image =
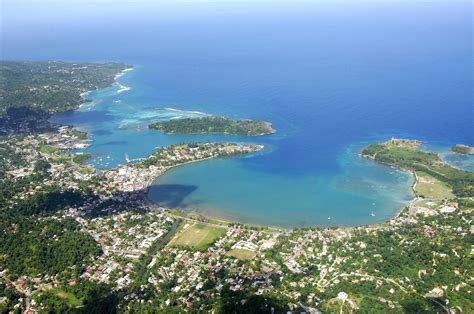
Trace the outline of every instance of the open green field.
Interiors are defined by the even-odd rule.
[[[322,306],[322,310],[326,311],[329,313],[353,313],[353,310],[349,302],[345,301],[343,301],[337,298],[334,298],[329,300]],[[335,309],[339,309],[338,311],[334,311]]]
[[[445,183],[440,181],[426,173],[422,171],[417,171],[416,173],[418,180],[415,189],[416,193],[421,196],[428,199],[449,199],[455,197],[452,193],[452,189]]]
[[[440,201],[425,199],[420,199],[414,204],[417,206],[434,209],[438,208],[442,202]]]
[[[231,223],[230,222],[222,220],[216,219],[208,219],[208,222],[213,224],[224,225],[222,226],[227,226]]]
[[[71,307],[78,307],[82,305],[82,304],[81,300],[77,298],[74,294],[67,292],[61,289],[54,288],[50,290],[53,293],[59,298],[67,300],[67,301]]]
[[[188,223],[184,223],[184,225],[177,233],[174,238],[170,241],[170,245],[175,246],[181,246],[193,248],[197,250],[205,250],[214,242],[220,237],[226,233],[226,229],[206,226],[204,225]]]
[[[45,146],[40,146],[39,150],[40,152],[50,154],[55,152],[61,149],[58,148],[50,145],[43,145]]]
[[[256,252],[248,250],[242,249],[234,249],[227,252],[226,255],[234,257],[241,260],[249,260],[253,259],[256,255]]]
[[[171,214],[179,216],[182,216],[183,214],[183,212],[181,210],[177,209],[167,209],[166,211]]]
[[[90,154],[74,154],[72,158],[73,162],[75,162],[77,164],[82,164],[86,162],[86,160],[90,159],[93,156]]]

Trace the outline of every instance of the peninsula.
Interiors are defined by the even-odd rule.
[[[214,117],[190,118],[186,118],[176,119],[154,123],[149,125],[149,128],[153,129],[157,129],[167,134],[195,134],[212,133],[227,134],[247,136],[255,136],[271,134],[275,133],[271,123],[262,121],[246,120],[234,120],[224,117]]]
[[[121,63],[73,63],[57,61],[0,61],[0,134],[28,133],[36,131],[50,131],[54,128],[48,120],[51,114],[74,110],[89,101],[81,97],[87,92],[107,87],[113,84],[119,74],[132,66]]]
[[[451,198],[455,195],[459,197],[474,197],[474,173],[458,169],[453,167],[441,160],[437,154],[433,153],[424,152],[420,150],[421,142],[412,140],[398,139],[393,138],[389,141],[379,144],[372,144],[366,147],[362,152],[362,156],[386,164],[405,170],[413,172],[417,181],[414,187],[414,192],[418,195],[430,199]]]

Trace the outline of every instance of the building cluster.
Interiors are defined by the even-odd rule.
[[[213,298],[222,291],[224,287],[232,291],[246,291],[249,287],[260,295],[271,290],[274,286],[271,278],[272,274],[282,274],[282,272],[272,268],[278,268],[277,263],[267,262],[264,257],[266,251],[271,249],[278,243],[279,233],[272,233],[246,229],[239,226],[227,227],[227,232],[204,251],[189,250],[169,245],[154,255],[148,267],[152,271],[148,281],[156,288],[158,294],[169,292],[160,290],[168,281],[173,281],[174,285],[171,290],[174,294],[178,296],[177,301],[182,303],[183,307],[192,307],[194,303],[199,302],[207,298]],[[265,264],[266,272],[252,264],[244,263],[228,253],[235,249],[252,251]],[[208,284],[210,280],[214,282],[211,290]]]
[[[167,216],[163,213],[151,212],[141,213],[123,212],[118,214],[90,219],[85,219],[77,216],[76,220],[82,225],[84,230],[90,234],[102,248],[103,254],[100,258],[91,265],[87,267],[82,277],[107,283],[113,284],[117,289],[121,289],[131,283],[130,274],[133,269],[133,262],[138,259],[141,255],[146,254],[151,245],[168,233],[171,227],[174,222],[173,218]]]
[[[446,213],[450,213],[455,212],[458,208],[458,203],[454,201],[440,200],[426,200],[418,198],[416,200],[411,202],[409,206],[409,213],[411,217],[422,216],[427,217],[432,216],[436,216],[440,214]]]
[[[146,168],[129,166],[130,165],[126,165],[113,170],[108,171],[104,173],[108,183],[108,188],[113,188],[119,191],[128,192],[141,191],[145,191],[154,179],[160,175],[161,173],[165,171],[165,168],[152,165]]]
[[[145,254],[148,248],[158,239],[168,232],[170,225],[174,222],[173,218],[167,216],[163,213],[149,212],[143,213],[123,212],[119,214],[89,219],[85,219],[81,217],[76,218],[81,224],[87,232],[91,234],[96,241],[101,244],[104,255],[115,254],[128,258],[137,259],[141,254]]]
[[[104,173],[110,188],[115,188],[119,191],[127,192],[140,191],[145,191],[152,182],[161,174],[171,167],[183,164],[211,158],[222,157],[233,155],[250,153],[264,148],[259,145],[244,145],[225,143],[200,143],[198,144],[184,144],[174,145],[167,148],[163,148],[156,152],[139,164],[134,164],[130,163]]]

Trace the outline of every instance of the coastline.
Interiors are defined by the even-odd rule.
[[[118,79],[122,77],[128,73],[129,72],[134,70],[134,68],[132,67],[128,67],[116,74],[113,78],[113,83],[106,87],[104,88],[109,88],[115,84],[117,84],[119,88],[116,93],[120,93],[131,90],[131,87],[126,86],[118,82]],[[79,108],[89,106],[95,103],[93,102],[95,101],[84,98],[91,93],[95,91],[97,91],[103,89],[103,88],[95,88],[97,89],[93,89],[85,91],[81,93],[80,92],[80,97],[85,101],[79,105],[75,110],[79,109]]]
[[[117,80],[118,78],[122,77],[127,73],[133,70],[134,70],[133,66],[124,69],[117,73],[113,78],[114,82],[109,85],[103,88],[97,88],[89,90],[87,90],[79,94],[80,96],[83,100],[84,101],[75,108],[69,111],[74,111],[82,108],[95,105],[94,101],[92,100],[87,99],[86,96],[95,91],[101,90],[113,86],[113,85],[118,83]],[[73,128],[85,133],[86,133],[87,139],[89,142],[91,139],[88,131],[80,128],[81,127],[76,126],[72,126]],[[53,116],[57,114],[63,113],[65,112],[58,112],[53,114],[52,114],[49,119]],[[132,88],[128,88],[128,90],[130,89]]]
[[[320,228],[325,229],[342,230],[347,231],[356,228],[372,228],[378,229],[397,221],[405,210],[414,204],[419,198],[415,192],[415,188],[418,182],[416,175],[413,171],[397,167],[376,161],[372,156],[368,156],[358,153],[359,157],[368,159],[388,167],[409,173],[411,174],[414,180],[411,186],[411,190],[414,195],[412,199],[408,201],[396,211],[392,217],[386,220],[377,223],[361,224],[352,226],[336,225],[332,226],[324,225],[317,225],[305,227],[286,227],[242,222],[237,219],[227,219],[211,214],[201,215],[210,220],[216,220],[222,223],[227,224],[237,223],[252,228],[267,229],[278,230],[283,232],[292,230],[296,228],[309,229],[315,229]],[[168,171],[176,167],[197,162],[209,160],[216,158],[217,157],[209,157],[202,159],[189,161],[179,164],[167,167],[156,173],[152,173],[149,179],[147,180],[145,189],[140,193],[145,203],[161,208],[167,212],[172,209],[163,207],[158,203],[151,200],[148,196],[150,188],[157,179]],[[260,152],[264,147],[263,146],[257,151],[252,153]],[[120,167],[116,167],[108,170],[115,170]],[[193,212],[184,212],[187,214],[191,214]],[[195,223],[199,223],[197,219]],[[183,218],[187,218],[184,215]]]
[[[166,167],[164,169],[161,173],[155,176],[151,177],[149,181],[147,183],[144,193],[148,194],[149,189],[157,179],[171,169],[177,167],[199,162],[204,161],[215,159],[217,158],[215,157],[208,157],[201,159],[197,160],[193,160],[178,164]],[[252,154],[259,152],[265,148],[265,146],[259,144],[257,145],[259,149],[251,153]],[[152,201],[150,200],[152,203],[157,204]],[[216,157],[219,158],[225,158],[223,157]],[[148,197],[147,198],[149,201]]]
[[[167,135],[199,135],[206,134],[210,135],[214,134],[219,135],[231,135],[238,136],[255,137],[267,135],[274,135],[277,131],[273,127],[272,123],[267,121],[260,121],[248,119],[234,119],[222,116],[207,114],[197,111],[192,111],[189,113],[196,113],[200,115],[204,115],[204,117],[196,118],[177,118],[166,121],[160,121],[152,123],[148,125],[149,129],[157,130]],[[252,129],[244,125],[244,130],[240,130],[237,132],[228,131],[229,124],[236,124],[234,123],[241,124],[250,123],[257,124],[260,129],[260,133],[250,133]],[[200,125],[194,128],[200,130],[182,130],[183,126],[173,126],[173,123],[179,123],[180,121],[184,121],[192,123],[195,121],[204,121],[208,124],[205,126]],[[216,120],[219,124],[223,123],[228,125],[222,127],[221,125],[215,126]],[[169,110],[178,111],[172,108],[164,108]],[[216,129],[222,128],[225,130],[214,130]]]
[[[384,164],[387,166],[410,173],[413,176],[414,180],[411,185],[411,189],[414,195],[414,197],[396,211],[394,212],[394,216],[386,220],[380,222],[369,224],[361,224],[353,226],[335,225],[336,226],[320,225],[316,225],[303,228],[327,228],[343,230],[349,230],[355,228],[362,227],[379,228],[394,220],[398,219],[405,209],[411,206],[419,199],[415,192],[415,188],[418,181],[415,173],[406,169],[403,169]],[[148,196],[150,188],[157,179],[171,169],[175,167],[196,162],[214,159],[214,157],[210,157],[204,159],[189,161],[181,164],[170,166],[150,178],[143,193],[144,199],[147,202],[161,207],[161,205],[152,201]],[[291,230],[295,228],[301,228],[299,227],[286,227],[267,225],[255,224],[242,222],[237,219],[235,220],[222,219],[221,217],[207,214],[208,215],[202,215],[209,219],[215,219],[227,223],[238,223],[247,226],[261,228],[267,228],[281,230]],[[115,83],[119,83],[116,80],[123,76],[128,72],[133,70],[133,68],[126,68],[114,76]],[[95,90],[90,90],[81,94],[82,97]],[[370,159],[375,159],[370,156],[364,156],[359,154],[360,157]]]
[[[351,226],[336,225],[334,226],[317,225],[305,227],[286,227],[270,225],[255,224],[243,222],[237,220],[228,219],[210,214],[204,214],[197,212],[196,213],[201,215],[209,220],[214,220],[226,224],[231,224],[235,223],[252,228],[277,230],[283,232],[290,231],[296,228],[301,229],[319,229],[317,228],[348,231],[357,228],[368,228],[379,229],[390,223],[399,219],[404,210],[411,206],[420,199],[415,192],[415,188],[418,181],[415,173],[409,170],[395,167],[386,164],[380,163],[391,168],[406,172],[411,174],[414,180],[410,187],[414,196],[411,200],[407,201],[405,205],[401,207],[395,212],[393,217],[381,222],[366,224],[362,224]],[[161,208],[167,212],[174,209],[167,208],[152,200],[148,197],[149,189],[158,178],[173,168],[197,162],[215,159],[215,156],[203,159],[190,161],[180,164],[167,167],[161,172],[149,180],[142,196],[146,203]],[[194,213],[181,209],[177,209],[188,215]],[[370,156],[363,156],[359,153],[359,157],[364,158],[371,159]],[[254,152],[255,153],[262,151],[261,150]],[[182,216],[182,218],[186,218],[186,216]],[[196,224],[200,222],[196,220]]]
[[[237,136],[241,136],[243,135],[232,134],[234,133],[222,132],[204,132],[184,133],[169,133],[163,132],[164,134],[173,136],[174,135],[184,135],[182,134],[189,135],[226,135]],[[250,137],[269,136],[275,134],[276,134],[276,130],[274,130],[270,133],[263,133],[257,134],[245,135],[246,137]]]
[[[360,226],[377,226],[381,227],[384,224],[389,223],[393,220],[397,220],[402,213],[404,209],[409,208],[417,201],[420,199],[415,190],[416,186],[418,182],[418,178],[415,172],[411,170],[398,167],[388,164],[382,162],[376,161],[374,157],[369,155],[365,155],[359,152],[358,157],[370,160],[381,165],[407,173],[411,175],[413,179],[413,183],[411,184],[410,188],[413,194],[413,198],[411,200],[407,201],[406,205],[397,210],[394,216],[388,220],[380,223],[365,225]]]
[[[168,214],[173,209],[167,208],[152,200],[148,197],[149,189],[158,178],[163,175],[170,170],[178,167],[195,163],[207,161],[220,158],[225,158],[227,157],[209,157],[201,159],[189,161],[182,163],[166,167],[161,171],[155,175],[151,175],[149,179],[146,183],[145,189],[140,193],[143,200],[148,206],[155,206],[161,209]],[[282,231],[282,232],[290,230],[294,228],[286,228],[278,226],[269,226],[254,224],[245,223],[234,220],[229,220],[218,217],[207,215],[203,215],[198,213],[207,219],[212,221],[216,221],[220,224],[227,225],[235,223],[254,228],[274,230]],[[257,144],[258,150],[246,155],[251,155],[262,151],[266,146],[259,144]],[[194,212],[190,212],[186,213],[186,211],[182,209],[177,209],[188,215]],[[191,219],[185,216],[181,216],[179,217],[184,218]],[[196,224],[200,222],[196,220]],[[227,158],[233,158],[232,156]]]
[[[120,73],[116,74],[114,78],[115,84],[117,84],[119,88],[116,93],[120,93],[131,90],[131,87],[127,86],[124,85],[119,82],[118,83],[118,79],[122,77],[128,72],[132,71],[135,68],[132,67],[128,68],[127,68],[121,71]]]

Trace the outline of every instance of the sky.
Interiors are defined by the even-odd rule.
[[[472,0],[466,0],[92,0],[0,0],[0,12],[1,16],[0,27],[5,31],[9,31],[10,27],[19,26],[36,22],[46,22],[51,18],[65,23],[77,17],[100,18],[104,16],[117,15],[131,16],[148,14],[162,18],[186,17],[187,15],[226,14],[235,14],[244,13],[250,15],[264,12],[282,14],[282,15],[296,11],[315,10],[327,8],[349,12],[353,10],[378,10],[381,6],[398,8],[409,7],[422,15],[422,7],[437,2],[437,7],[449,9],[451,7],[461,7],[452,3],[464,3],[466,13],[472,20]]]
[[[208,17],[225,19],[229,17],[233,19],[241,19],[243,24],[248,19],[256,19],[266,17],[288,23],[287,17],[301,16],[307,18],[325,15],[320,13],[327,11],[327,16],[333,16],[342,23],[346,17],[350,18],[354,17],[376,21],[375,17],[386,20],[391,18],[391,12],[396,10],[414,18],[423,13],[426,7],[430,7],[430,15],[438,16],[440,21],[454,18],[472,21],[472,0],[466,0],[152,0],[8,0],[0,0],[0,58],[9,45],[15,41],[28,41],[28,37],[44,32],[53,34],[66,26],[72,29],[90,31],[84,21],[90,21],[90,27],[102,25],[107,26],[113,24],[117,27],[129,27],[134,20],[154,22],[158,19],[176,24],[190,24],[191,20],[197,18],[205,22]],[[378,27],[368,22],[368,27]],[[318,10],[318,14],[311,14]]]

